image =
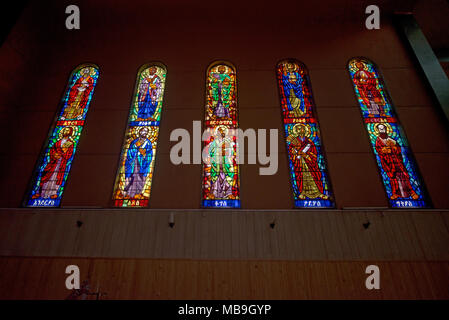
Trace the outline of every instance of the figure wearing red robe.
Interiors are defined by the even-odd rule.
[[[297,130],[293,129],[296,133],[289,136],[288,138],[289,144],[288,149],[292,163],[294,168],[296,181],[298,190],[296,191],[300,199],[311,198],[311,199],[320,198],[325,199],[329,198],[324,193],[324,189],[322,181],[322,175],[318,165],[318,153],[315,144],[307,135],[307,129],[303,126],[299,126]]]
[[[354,74],[354,82],[356,85],[363,101],[368,110],[369,115],[370,117],[379,116],[385,116],[384,107],[386,103],[382,95],[377,86],[377,79],[373,73],[365,69],[364,63],[358,62],[356,65],[359,71]]]
[[[67,127],[62,130],[62,137],[50,148],[49,155],[49,160],[42,173],[39,190],[32,198],[50,198],[54,199],[58,197],[58,192],[60,187],[63,182],[68,159],[69,160],[73,156],[74,144],[71,138],[73,131],[72,127]]]
[[[389,137],[385,125],[379,125],[378,128],[379,135],[376,140],[375,147],[380,158],[382,167],[386,173],[390,180],[390,184],[392,189],[392,194],[389,199],[393,200],[400,198],[407,198],[418,199],[419,197],[413,189],[410,182],[410,178],[404,164],[401,148],[396,141]]]
[[[94,81],[90,74],[90,68],[85,68],[82,72],[82,76],[77,80],[70,90],[69,95],[68,101],[62,116],[65,120],[72,119],[81,119],[88,101],[91,90],[92,92]]]

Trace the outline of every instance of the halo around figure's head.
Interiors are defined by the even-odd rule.
[[[164,77],[166,72],[163,68],[155,64],[151,64],[153,65],[149,65],[144,69],[140,72],[140,82],[144,81],[143,80],[147,81],[146,79],[147,77],[151,77],[153,75],[157,75],[160,77]]]
[[[306,124],[301,123],[297,123],[291,128],[291,132],[290,133],[296,136],[299,136],[299,133],[301,129],[304,130],[304,136],[306,137],[310,137],[311,131],[310,126]]]
[[[154,142],[154,141],[156,137],[156,129],[152,127],[146,126],[136,126],[131,129],[131,135],[130,135],[132,140],[139,138],[140,136],[141,131],[144,130],[148,131],[148,132],[145,136],[145,138],[149,139],[150,141]]]
[[[150,66],[148,69],[148,73],[151,75],[156,73],[157,71],[157,70],[156,66]]]
[[[350,60],[349,65],[349,69],[354,73],[358,71],[364,70],[368,70],[369,61],[368,61],[363,58],[354,58]]]
[[[382,127],[382,125],[385,129],[385,132],[390,136],[393,132],[393,130],[390,124],[386,123],[378,123],[374,124],[374,130],[376,135],[379,135],[379,127],[383,128]]]
[[[217,71],[220,73],[228,73],[227,70],[227,66],[226,66],[222,64],[217,66]]]
[[[281,62],[280,63],[280,64],[284,72],[294,72],[298,71],[299,67],[297,63],[293,61],[285,60]]]
[[[225,135],[226,136],[227,136],[229,131],[228,127],[227,127],[224,125],[220,125],[215,128],[214,133],[215,137],[221,137],[221,132],[224,131]]]
[[[85,66],[87,67],[83,67],[79,72],[82,76],[83,75],[87,73],[89,74],[87,75],[94,76],[97,72],[97,70],[93,67]]]
[[[58,135],[59,139],[61,139],[65,136],[72,137],[77,130],[76,129],[78,128],[71,126],[65,126],[60,130]]]
[[[85,75],[83,74],[87,74],[85,73],[91,74],[91,68],[87,67],[85,67],[80,70],[80,74]]]
[[[139,136],[141,136],[148,137],[148,136],[150,132],[149,128],[147,127],[141,127],[143,128],[139,128],[138,132]]]
[[[297,69],[297,65],[295,63],[291,62],[287,62],[286,65],[287,70],[291,72],[295,72]]]

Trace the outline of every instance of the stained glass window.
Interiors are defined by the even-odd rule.
[[[289,164],[291,182],[292,184],[295,207],[320,208],[334,207],[331,190],[321,143],[319,126],[315,113],[315,107],[308,72],[305,65],[295,60],[289,60],[280,61],[277,66],[277,75],[280,98]]]
[[[203,156],[203,188],[202,207],[214,207],[231,208],[240,207],[239,188],[239,167],[237,163],[237,147],[236,130],[238,127],[238,114],[236,96],[236,73],[234,67],[226,63],[216,63],[209,68],[207,73],[205,119],[205,129],[208,134],[208,138],[205,142]]]
[[[429,205],[425,195],[425,191],[414,160],[405,136],[399,123],[390,98],[387,92],[382,78],[375,64],[364,58],[352,58],[348,66],[353,85],[361,110],[366,127],[382,178],[391,207],[425,207]]]
[[[113,194],[114,207],[144,207],[148,206],[152,182],[161,114],[167,69],[161,64],[151,64],[141,68],[138,74],[134,97],[131,107],[125,138],[124,146],[123,146]]]
[[[51,129],[49,138],[44,149],[44,152],[38,163],[34,177],[31,191],[26,201],[26,206],[35,207],[55,207],[59,206],[64,190],[65,185],[82,131],[89,106],[99,75],[99,71],[97,67],[93,65],[83,65],[76,68],[69,80],[68,86],[64,95],[61,110],[57,117],[55,126]]]

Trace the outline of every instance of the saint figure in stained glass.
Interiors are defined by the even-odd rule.
[[[225,199],[232,196],[232,187],[234,183],[235,174],[234,169],[235,165],[233,162],[234,146],[234,142],[227,136],[228,130],[225,126],[218,126],[215,131],[215,138],[209,145],[209,151],[211,166],[210,172],[211,178],[211,192],[215,198],[220,198]]]
[[[61,116],[61,120],[71,120],[75,119],[78,120],[82,119],[91,92],[94,86],[94,80],[92,76],[92,71],[95,75],[95,69],[87,68],[81,69],[81,75],[75,83],[70,90],[67,105],[63,112]]]
[[[64,180],[64,176],[66,171],[67,163],[73,154],[74,148],[74,143],[72,139],[73,129],[72,127],[65,127],[60,131],[59,138],[50,148],[47,163],[42,171],[40,182],[38,188],[38,192],[31,197],[34,199],[41,198],[47,198],[56,199],[58,196],[58,192]]]
[[[52,127],[50,136],[44,148],[42,157],[39,159],[30,192],[27,196],[26,202],[26,206],[35,207],[56,207],[60,205],[65,186],[72,164],[88,110],[99,75],[99,71],[96,66],[88,64],[80,66],[73,71],[63,98],[61,110],[58,113],[54,127]]]
[[[288,150],[295,174],[296,183],[295,184],[295,191],[299,199],[314,198],[328,199],[328,196],[324,195],[324,191],[321,171],[318,164],[318,154],[317,149],[314,143],[310,138],[311,132],[310,126],[306,124],[297,124],[289,128],[291,129],[287,138],[288,146]]]
[[[226,63],[215,63],[207,70],[206,95],[206,109],[204,125],[209,136],[205,142],[204,149],[206,158],[203,165],[203,188],[202,207],[219,207],[223,208],[236,207],[240,207],[239,190],[239,167],[236,160],[237,150],[237,143],[235,131],[238,127],[236,95],[236,76],[235,69]]]
[[[409,175],[405,166],[401,148],[396,141],[388,136],[392,131],[391,126],[386,123],[384,124],[375,124],[375,130],[377,137],[375,143],[375,147],[380,159],[382,168],[387,174],[391,186],[392,192],[390,199],[395,200],[399,198],[407,198],[411,197],[414,201],[420,196],[416,193],[411,185]]]
[[[303,96],[303,91],[302,78],[297,70],[297,65],[290,63],[286,63],[283,68],[282,80],[283,90],[287,103],[287,107],[290,112],[291,116],[300,117],[305,114],[305,108]]]
[[[167,73],[165,66],[159,63],[142,66],[137,75],[137,81],[134,91],[134,98],[131,107],[126,131],[124,144],[121,154],[119,167],[117,175],[113,194],[114,206],[121,207],[146,207],[149,203],[156,154],[157,144],[166,77]]]
[[[355,91],[369,136],[389,202],[392,207],[428,207],[428,201],[424,187],[404,133],[399,123],[391,101],[382,78],[375,64],[365,58],[353,58],[347,63]]]
[[[125,196],[133,197],[137,199],[143,199],[142,193],[144,192],[145,181],[150,171],[150,166],[153,156],[152,144],[148,137],[150,129],[149,127],[143,127],[138,132],[138,137],[131,142],[126,155],[125,168],[125,183],[124,192]]]
[[[367,70],[364,64],[360,62],[356,62],[355,65],[358,71],[354,75],[354,82],[358,89],[360,94],[360,97],[363,101],[367,108],[368,114],[369,117],[380,116],[386,116],[384,111],[384,107],[386,103],[383,97],[378,84],[377,79],[374,73]]]
[[[222,65],[218,67],[218,72],[211,73],[211,81],[213,104],[213,113],[216,117],[221,118],[225,117],[230,118],[230,101],[232,85],[230,76],[226,73],[226,66]]]
[[[302,63],[292,58],[279,62],[276,69],[280,98],[289,162],[290,176],[292,185],[295,207],[326,208],[334,206],[324,157],[321,145],[318,122],[314,112],[315,107],[307,67]]]
[[[162,80],[156,72],[157,70],[155,66],[148,68],[148,74],[144,76],[140,83],[138,95],[138,108],[137,121],[148,120],[155,120],[149,118],[152,118],[156,110],[162,91]]]

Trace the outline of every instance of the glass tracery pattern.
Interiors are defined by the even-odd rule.
[[[313,98],[307,69],[305,65],[295,60],[284,60],[277,64],[277,76],[286,142],[289,161],[290,177],[292,183],[295,207],[324,208],[334,206],[325,160],[322,150],[319,127],[314,111],[315,106]]]
[[[167,69],[162,65],[157,64],[143,67],[138,75],[133,102],[131,108],[126,132],[124,145],[122,149],[118,171],[114,188],[113,196],[114,206],[119,207],[146,207],[149,203],[154,167],[161,114]]]
[[[57,117],[55,126],[51,130],[51,134],[46,144],[43,155],[38,163],[31,190],[26,202],[26,206],[35,207],[55,207],[59,206],[64,190],[65,185],[82,131],[85,121],[86,116],[99,75],[99,71],[96,66],[87,64],[76,68],[72,73],[64,96],[61,110]]]
[[[391,207],[425,207],[429,206],[423,185],[405,136],[399,123],[390,98],[387,92],[382,78],[376,66],[370,61],[364,58],[354,58],[349,61],[348,66],[356,96],[359,103],[364,121],[376,159],[387,195]]]
[[[239,180],[239,168],[236,157],[237,153],[237,147],[236,130],[238,127],[238,114],[236,96],[236,76],[235,69],[231,66],[225,63],[220,63],[211,66],[207,73],[206,96],[206,105],[204,126],[208,134],[208,137],[204,144],[203,161],[203,186],[202,207],[214,207],[231,208],[240,207]]]

